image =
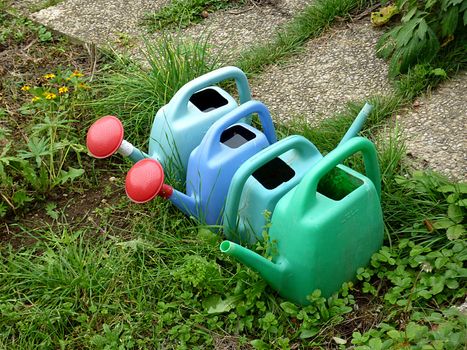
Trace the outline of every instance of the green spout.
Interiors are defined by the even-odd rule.
[[[221,252],[229,255],[235,258],[240,262],[258,272],[274,289],[279,290],[284,276],[284,266],[280,264],[277,264],[246,248],[233,242],[225,240],[220,245]]]

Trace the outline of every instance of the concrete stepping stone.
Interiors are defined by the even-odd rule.
[[[35,20],[59,32],[87,43],[93,43],[99,46],[117,46],[123,35],[133,41],[132,51],[136,52],[138,47],[142,46],[143,39],[154,39],[158,37],[158,33],[150,34],[147,27],[142,24],[145,14],[156,11],[171,1],[165,0],[64,0],[63,2],[30,15]],[[253,2],[243,7],[218,11],[211,14],[200,23],[176,32],[179,36],[197,39],[201,36],[207,36],[210,45],[214,53],[223,55],[223,61],[231,59],[242,50],[253,44],[266,41],[274,35],[277,28],[288,20],[297,12],[304,7],[310,0],[271,0],[255,6]]]
[[[404,136],[408,154],[414,158],[416,165],[420,168],[426,168],[434,170],[443,174],[454,180],[467,182],[467,74],[465,70],[444,83],[431,93],[419,98],[414,104],[415,108],[397,118],[397,122],[401,125]]]
[[[374,95],[388,95],[393,91],[387,76],[387,65],[385,61],[376,57],[375,46],[380,35],[379,31],[372,28],[371,24],[365,20],[335,27],[321,37],[311,40],[306,44],[302,53],[294,56],[284,64],[268,67],[260,77],[252,82],[252,91],[255,99],[261,100],[268,106],[276,120],[285,121],[290,120],[298,116],[304,116],[315,126],[322,120],[333,115],[344,108],[347,102],[361,100]]]

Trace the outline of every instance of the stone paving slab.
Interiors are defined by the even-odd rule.
[[[419,167],[424,167],[441,173],[452,179],[460,181],[467,181],[467,72],[464,71],[444,83],[431,93],[417,100],[415,104],[417,107],[405,114],[398,116],[397,121],[402,128],[408,153],[414,158]]]
[[[30,15],[34,20],[64,34],[88,43],[93,43],[99,46],[115,45],[123,33],[135,40],[133,51],[137,51],[142,45],[143,38],[151,40],[158,37],[158,33],[150,34],[142,23],[146,13],[153,12],[168,4],[169,0],[64,0],[63,2]],[[214,53],[223,55],[225,61],[230,60],[242,50],[255,43],[264,42],[270,39],[279,27],[307,4],[311,0],[270,0],[261,5],[250,4],[240,8],[218,11],[211,14],[199,24],[177,31],[177,35],[195,38],[206,35]]]
[[[31,18],[51,28],[71,37],[75,38],[87,43],[93,43],[99,45],[112,45],[121,33],[132,35],[142,36],[145,30],[141,25],[141,20],[147,12],[155,11],[167,3],[167,0],[66,0],[55,6],[49,7],[38,12],[31,14]]]
[[[254,98],[261,100],[268,106],[276,120],[286,121],[298,116],[304,116],[315,126],[319,121],[336,113],[344,108],[347,102],[361,100],[376,95],[386,95],[391,93],[392,89],[387,76],[387,63],[375,56],[375,45],[380,35],[379,31],[374,29],[367,20],[347,24],[338,26],[317,39],[311,40],[306,44],[302,53],[291,58],[286,64],[270,67],[256,80],[252,82]]]

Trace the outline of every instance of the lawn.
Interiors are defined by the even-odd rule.
[[[84,48],[12,12],[6,3],[0,4],[0,223],[0,348],[9,349],[303,349],[461,349],[467,347],[467,315],[459,307],[467,296],[465,208],[467,184],[452,182],[438,174],[413,170],[407,163],[402,134],[387,121],[403,108],[409,108],[415,98],[465,67],[465,41],[442,50],[434,61],[413,66],[394,78],[395,94],[369,100],[375,106],[361,134],[376,143],[382,178],[382,205],[385,227],[384,245],[367,267],[359,269],[356,279],[343,284],[340,291],[325,299],[318,290],[308,295],[309,305],[300,307],[280,297],[258,274],[218,251],[222,236],[176,210],[170,203],[159,198],[143,205],[132,204],[125,195],[124,178],[132,163],[118,156],[100,161],[89,156],[84,145],[87,129],[96,118],[111,112],[122,118],[128,138],[144,150],[154,114],[187,82],[223,64],[207,54],[206,41],[188,42],[168,36],[146,46],[145,55],[150,68],[144,68],[125,57],[102,51],[95,58]],[[365,1],[322,1],[308,7],[272,42],[245,52],[238,64],[251,78],[269,64],[295,54],[300,46],[332,25],[333,20],[368,5]],[[352,101],[346,111],[312,128],[304,119],[276,126],[280,138],[293,134],[305,135],[325,154],[334,148],[365,101]],[[353,158],[347,164],[362,172],[361,159]],[[268,242],[251,247],[263,255]]]

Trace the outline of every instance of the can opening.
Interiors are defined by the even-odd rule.
[[[277,187],[283,183],[288,181],[295,176],[295,171],[280,158],[276,157],[256,170],[252,175],[257,181],[267,189],[271,190]]]
[[[228,102],[219,92],[214,89],[210,88],[205,89],[197,92],[193,94],[190,98],[190,102],[194,104],[199,110],[206,113],[213,110],[228,104]]]
[[[221,135],[220,142],[231,148],[237,148],[249,141],[255,138],[257,136],[253,132],[240,125],[233,125],[224,131]]]
[[[319,180],[317,191],[331,199],[336,200],[341,200],[363,184],[362,180],[353,176],[345,171],[337,167],[335,167]]]

